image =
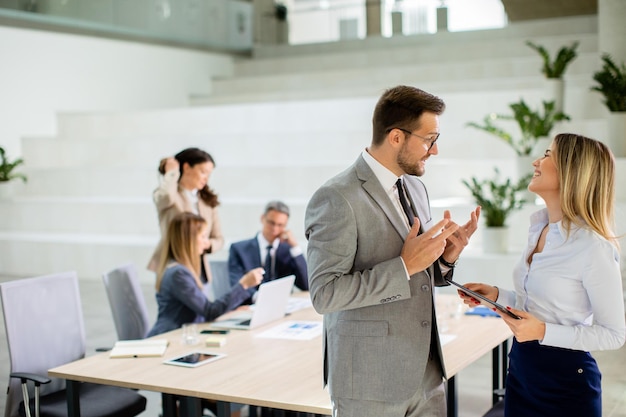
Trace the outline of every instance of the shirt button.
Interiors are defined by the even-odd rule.
[[[583,372],[583,369],[579,369],[576,371],[580,374],[584,373]]]
[[[424,284],[421,286],[421,290],[425,292],[428,292],[429,290],[429,286],[426,284]]]
[[[421,324],[422,327],[429,327],[429,322],[427,321],[422,321]]]

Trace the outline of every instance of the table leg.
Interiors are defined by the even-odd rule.
[[[217,401],[217,417],[230,417],[231,415],[231,403],[229,402]]]
[[[68,417],[80,417],[80,398],[79,394],[80,388],[80,382],[71,380],[66,380],[66,393],[68,412]]]
[[[202,401],[200,398],[190,397],[179,397],[179,415],[186,417],[202,417],[203,413],[202,406]],[[221,415],[217,417],[222,417]]]
[[[505,386],[506,379],[508,368],[508,340],[506,340],[492,350],[492,404],[494,404],[501,400]]]
[[[177,399],[175,395],[170,394],[162,393],[162,407],[163,417],[177,417]]]
[[[447,385],[446,383],[447,390],[446,394],[447,408],[447,417],[458,417],[457,392],[456,388],[455,375],[447,380]]]

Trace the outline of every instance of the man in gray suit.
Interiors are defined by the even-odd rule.
[[[324,382],[329,385],[334,417],[365,417],[446,416],[443,379],[445,375],[434,310],[433,289],[435,285],[447,285],[442,277],[452,273],[457,259],[477,227],[480,207],[472,211],[469,221],[461,226],[453,222],[447,210],[440,221],[432,220],[426,188],[417,177],[423,175],[428,157],[438,154],[439,116],[446,107],[441,99],[414,87],[398,86],[386,91],[379,100],[374,111],[372,141],[353,165],[327,182],[314,194],[307,207],[305,221],[308,251],[310,293],[314,308],[324,316]]]

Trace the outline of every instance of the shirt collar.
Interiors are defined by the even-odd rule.
[[[372,170],[374,174],[381,184],[385,190],[389,190],[393,188],[398,178],[395,174],[379,162],[371,155],[369,153],[367,149],[362,151],[362,155],[365,161]]]
[[[259,246],[259,247],[264,249],[268,247],[267,246],[271,244],[272,247],[275,248],[278,246],[279,240],[277,237],[273,242],[269,242],[264,238],[263,234],[259,232],[257,235],[257,239]]]

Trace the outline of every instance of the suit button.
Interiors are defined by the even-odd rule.
[[[425,292],[428,292],[430,288],[427,284],[423,284],[421,287],[421,290]]]
[[[422,321],[421,324],[422,327],[429,327],[430,323],[427,321]]]

